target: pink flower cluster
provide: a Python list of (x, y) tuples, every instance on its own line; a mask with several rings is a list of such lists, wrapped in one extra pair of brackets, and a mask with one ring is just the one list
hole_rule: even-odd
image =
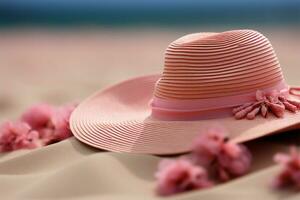
[(195, 165), (190, 161), (185, 159), (171, 160), (166, 159), (161, 161), (158, 168), (158, 172), (155, 175), (158, 180), (157, 191), (159, 195), (163, 196), (167, 196), (169, 195), (191, 190), (205, 188), (212, 186), (213, 184), (208, 178), (207, 171), (203, 167)]
[(300, 109), (300, 102), (298, 101), (287, 99), (284, 95), (277, 91), (274, 91), (269, 94), (268, 95), (263, 92), (259, 90), (256, 93), (256, 102), (252, 103), (247, 103), (238, 107), (233, 109), (233, 113), (236, 119), (241, 119), (246, 118), (250, 120), (254, 119), (259, 113), (262, 117), (266, 118), (269, 112), (273, 113), (276, 117), (280, 118), (284, 116), (285, 109), (293, 113), (298, 112), (296, 111)]
[(289, 186), (293, 186), (297, 189), (300, 189), (300, 153), (298, 152), (297, 151), (296, 147), (292, 147), (290, 148), (290, 152), (289, 154), (279, 153), (275, 154), (274, 159), (274, 161), (282, 165), (283, 167), (282, 169), (277, 176), (273, 179), (272, 184), (273, 188), (280, 188)]
[(230, 142), (226, 136), (225, 130), (219, 127), (214, 127), (206, 130), (199, 135), (194, 142), (193, 146), (193, 150), (191, 154), (174, 160), (162, 160), (159, 165), (158, 171), (155, 175), (157, 182), (157, 194), (164, 196), (171, 195), (177, 193), (197, 189), (206, 188), (212, 186), (217, 182), (223, 182), (245, 174), (249, 171), (251, 164), (252, 157), (248, 149), (243, 145)]
[(225, 130), (219, 127), (215, 127), (207, 130), (203, 133), (195, 140), (193, 148), (193, 153), (192, 155), (194, 162), (207, 168), (210, 169), (210, 173), (214, 175), (214, 177), (221, 181), (227, 181), (233, 178), (246, 174), (250, 168), (251, 164), (252, 158), (250, 151), (244, 145), (240, 144), (233, 143), (228, 140), (227, 135)]
[(75, 107), (75, 104), (71, 104), (60, 107), (56, 107), (45, 104), (38, 104), (30, 108), (23, 113), (18, 121), (14, 122), (9, 121), (4, 123), (0, 125), (0, 152), (4, 152), (16, 150), (21, 149), (31, 149), (51, 144), (65, 139), (73, 135), (72, 134), (69, 128), (69, 119), (71, 114)]

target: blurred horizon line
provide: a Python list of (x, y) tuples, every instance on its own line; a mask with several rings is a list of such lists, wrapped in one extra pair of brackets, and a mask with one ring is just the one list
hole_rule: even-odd
[(6, 27), (24, 25), (55, 26), (75, 26), (80, 25), (113, 26), (137, 26), (141, 25), (170, 26), (209, 25), (240, 24), (249, 25), (257, 24), (262, 25), (300, 25), (300, 1), (288, 0), (283, 1), (277, 0), (247, 0), (243, 1), (233, 0), (222, 1), (214, 0), (206, 0), (202, 1), (188, 0), (184, 1), (178, 0), (167, 0), (163, 1), (155, 0), (149, 1), (127, 0), (106, 0), (102, 1), (88, 0), (65, 0), (61, 1), (53, 0), (29, 0), (25, 1), (19, 0), (2, 0), (0, 3), (0, 27)]

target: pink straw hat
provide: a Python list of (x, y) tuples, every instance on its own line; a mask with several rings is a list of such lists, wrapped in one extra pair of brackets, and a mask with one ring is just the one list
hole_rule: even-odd
[(219, 33), (197, 33), (184, 36), (171, 43), (166, 50), (164, 69), (162, 75), (151, 75), (135, 78), (122, 82), (96, 93), (81, 103), (72, 114), (70, 122), (71, 129), (77, 139), (89, 145), (109, 151), (159, 154), (171, 154), (187, 152), (191, 150), (191, 142), (201, 129), (215, 123), (224, 126), (230, 134), (230, 139), (235, 142), (243, 142), (270, 134), (300, 127), (300, 116), (299, 112), (300, 104), (297, 100), (297, 88), (291, 88), (285, 82), (280, 65), (272, 46), (266, 37), (254, 30), (235, 30)]

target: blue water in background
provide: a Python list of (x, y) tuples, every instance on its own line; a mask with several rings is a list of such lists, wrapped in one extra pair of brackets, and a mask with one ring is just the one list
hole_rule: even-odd
[(150, 0), (148, 1), (136, 0), (43, 0), (0, 0), (0, 26), (31, 25), (44, 25), (49, 26), (53, 25), (57, 26), (61, 25), (65, 26), (80, 25), (84, 24), (108, 26), (154, 25), (165, 26), (174, 26), (213, 24), (261, 24), (271, 25), (286, 24), (300, 27), (300, 1), (296, 0), (197, 0)]

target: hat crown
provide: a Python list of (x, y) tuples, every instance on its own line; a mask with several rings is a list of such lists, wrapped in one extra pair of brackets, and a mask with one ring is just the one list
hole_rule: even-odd
[(171, 43), (166, 50), (165, 55), (163, 74), (157, 83), (154, 93), (155, 97), (163, 99), (181, 99), (185, 100), (194, 99), (204, 99), (236, 95), (253, 92), (259, 89), (269, 88), (283, 81), (283, 77), (280, 65), (272, 46), (267, 38), (258, 32), (251, 30), (236, 30), (219, 33), (197, 33), (184, 36)]

